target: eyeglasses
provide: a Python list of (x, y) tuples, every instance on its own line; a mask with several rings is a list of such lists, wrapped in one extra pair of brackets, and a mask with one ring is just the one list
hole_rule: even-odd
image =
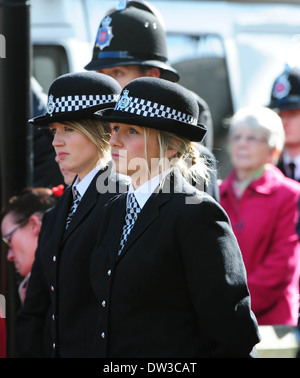
[(28, 222), (29, 218), (29, 216), (22, 221), (10, 232), (4, 236), (3, 235), (2, 240), (9, 248), (10, 246), (12, 236), (19, 228), (23, 226)]
[(231, 141), (231, 143), (238, 143), (242, 141), (243, 141), (250, 145), (256, 145), (267, 142), (266, 138), (259, 138), (255, 136), (251, 135), (245, 136), (238, 134), (234, 134), (236, 135), (232, 135), (230, 139)]

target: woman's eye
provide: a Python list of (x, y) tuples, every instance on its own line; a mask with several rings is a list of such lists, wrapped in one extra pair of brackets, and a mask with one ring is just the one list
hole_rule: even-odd
[(130, 134), (138, 134), (137, 130), (136, 130), (132, 128), (129, 130)]
[(68, 132), (73, 131), (73, 129), (67, 126), (66, 125), (64, 129), (66, 129), (64, 130)]
[(54, 136), (56, 132), (56, 129), (52, 128), (54, 129), (49, 129), (49, 132), (51, 136)]
[(121, 77), (122, 75), (121, 71), (115, 71), (114, 76), (117, 77)]
[(113, 126), (112, 128), (112, 132), (117, 132), (119, 130), (119, 126)]

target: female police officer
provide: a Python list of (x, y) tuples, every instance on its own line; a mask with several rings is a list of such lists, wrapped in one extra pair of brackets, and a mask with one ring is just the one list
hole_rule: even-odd
[(109, 134), (110, 130), (107, 124), (92, 117), (94, 112), (105, 107), (113, 107), (119, 95), (121, 88), (115, 80), (106, 75), (90, 72), (61, 75), (50, 86), (48, 98), (48, 112), (29, 121), (35, 125), (49, 125), (53, 138), (53, 145), (60, 162), (60, 166), (77, 176), (73, 184), (67, 188), (54, 209), (44, 215), (35, 259), (28, 286), (26, 299), (18, 320), (18, 356), (25, 357), (55, 356), (60, 357), (88, 357), (95, 321), (95, 315), (98, 304), (90, 287), (88, 274), (90, 253), (96, 241), (96, 232), (100, 215), (105, 204), (115, 193), (99, 193), (99, 179), (104, 175), (107, 184), (120, 180), (113, 172), (108, 173), (108, 162), (110, 158)]
[(248, 357), (259, 338), (256, 319), (251, 311), (244, 266), (238, 245), (225, 212), (211, 197), (188, 183), (206, 179), (206, 167), (194, 150), (193, 141), (200, 141), (205, 134), (205, 129), (198, 121), (198, 105), (192, 94), (177, 84), (161, 79), (148, 77), (136, 79), (126, 85), (114, 110), (110, 116), (98, 112), (97, 118), (112, 121), (112, 134), (111, 141), (112, 155), (117, 171), (131, 176), (132, 182), (128, 192), (115, 198), (106, 206), (99, 230), (99, 238), (91, 258), (91, 282), (99, 302), (97, 329), (95, 340), (95, 355), (102, 357), (176, 357)]

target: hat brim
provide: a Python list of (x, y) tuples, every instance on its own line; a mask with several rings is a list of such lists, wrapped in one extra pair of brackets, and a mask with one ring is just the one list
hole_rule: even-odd
[(159, 68), (161, 71), (161, 78), (173, 82), (178, 82), (180, 78), (178, 72), (166, 63), (156, 60), (137, 60), (139, 59), (129, 61), (121, 59), (94, 59), (84, 67), (87, 70), (101, 70), (99, 69), (114, 67), (118, 66), (137, 65), (147, 66)]
[(271, 101), (271, 102), (268, 107), (278, 112), (286, 110), (291, 110), (300, 109), (300, 96), (296, 95), (291, 95), (293, 96), (289, 96), (280, 100), (275, 101)]
[(104, 121), (112, 123), (120, 123), (134, 125), (151, 128), (162, 131), (166, 131), (174, 134), (188, 139), (195, 142), (201, 142), (207, 131), (206, 126), (200, 123), (194, 125), (171, 119), (159, 117), (144, 117), (140, 115), (132, 114), (125, 113), (117, 111), (112, 111), (112, 109), (106, 109), (101, 111), (97, 111), (94, 115), (95, 118)]
[[(66, 111), (62, 113), (53, 113), (51, 114), (47, 113), (41, 116), (38, 116), (28, 120), (29, 123), (35, 126), (47, 126), (51, 123), (58, 122), (63, 122), (89, 118), (91, 119), (95, 119), (94, 114), (97, 111), (103, 109), (103, 105), (95, 105), (97, 106), (92, 106), (76, 111)], [(115, 102), (111, 103), (105, 103), (105, 109), (108, 113), (112, 111), (115, 105)]]

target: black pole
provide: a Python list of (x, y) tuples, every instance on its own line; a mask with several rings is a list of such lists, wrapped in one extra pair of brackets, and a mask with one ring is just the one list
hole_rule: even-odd
[[(2, 40), (0, 51), (0, 178), (1, 211), (11, 196), (26, 186), (31, 185), (32, 179), (31, 163), (29, 158), (31, 136), (27, 121), (30, 117), (30, 76), (31, 72), (30, 23), (30, 2), (25, 0), (0, 0), (0, 44)], [(7, 252), (2, 244), (1, 257), (1, 267), (0, 294), (4, 295), (6, 299), (7, 348), (8, 357), (15, 357), (15, 335), (16, 327), (15, 320), (18, 304), (16, 293), (16, 276), (14, 267), (5, 258)], [(5, 54), (3, 54), (3, 42), (5, 38)]]

